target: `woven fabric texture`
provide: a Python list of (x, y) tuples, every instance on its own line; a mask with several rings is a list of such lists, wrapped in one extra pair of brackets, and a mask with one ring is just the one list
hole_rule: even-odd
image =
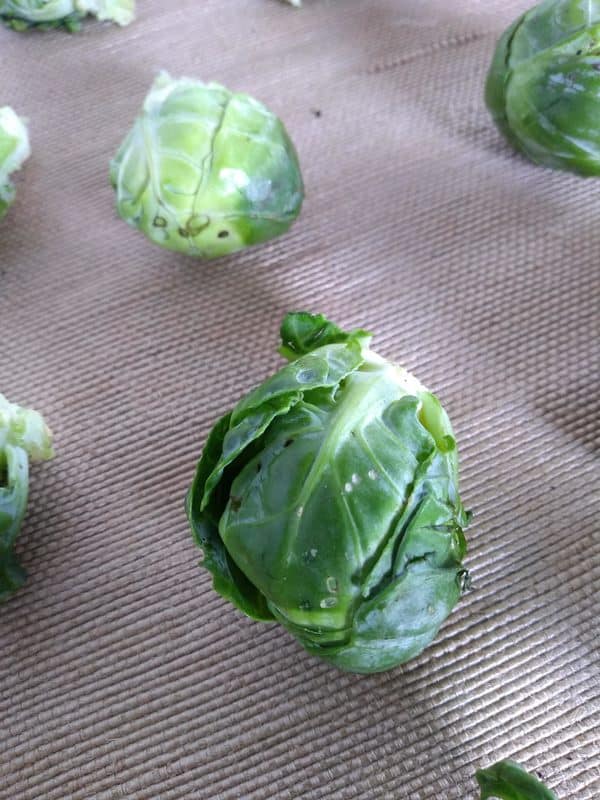
[[(32, 467), (30, 507), (18, 548), (30, 576), (26, 587), (0, 609), (0, 800), (90, 800), (197, 798), (201, 800), (462, 800), (475, 797), (474, 769), (508, 756), (539, 772), (561, 800), (597, 800), (600, 795), (600, 619), (599, 330), (600, 197), (597, 183), (535, 167), (510, 150), (493, 127), (482, 100), (483, 79), (498, 35), (528, 5), (520, 0), (306, 0), (301, 11), (273, 0), (139, 0), (138, 20), (127, 29), (91, 22), (78, 34), (0, 31), (1, 100), (29, 120), (33, 155), (18, 178), (18, 199), (0, 228), (0, 390), (13, 400), (42, 410), (55, 433), (56, 460)], [(238, 398), (278, 366), (278, 326), (285, 311), (300, 308), (324, 313), (343, 326), (363, 326), (375, 332), (374, 349), (411, 369), (444, 400), (458, 434), (463, 500), (474, 511), (467, 562), (474, 585), (422, 656), (392, 672), (372, 676), (347, 675), (308, 656), (282, 628), (250, 622), (215, 594), (188, 531), (182, 502), (209, 427)], [(289, 233), (273, 242), (215, 262), (199, 262), (156, 248), (117, 218), (107, 168), (158, 70), (210, 80), (253, 94), (283, 118), (299, 152), (307, 191), (302, 215)]]

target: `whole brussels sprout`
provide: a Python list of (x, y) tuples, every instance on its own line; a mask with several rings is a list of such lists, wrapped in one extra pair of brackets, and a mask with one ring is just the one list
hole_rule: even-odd
[(215, 83), (205, 84), (186, 78), (175, 80), (163, 72), (157, 79), (146, 99), (142, 111), (111, 165), (111, 182), (117, 193), (117, 211), (124, 220), (161, 246), (190, 255), (208, 258), (224, 255), (269, 239), (286, 231), (299, 214), (303, 197), (303, 185), (296, 152), (280, 120), (257, 101), (245, 94), (235, 94)]
[(485, 90), (486, 103), (498, 127), (513, 145), (535, 162), (550, 167), (569, 170), (587, 176), (600, 174), (600, 0), (546, 0), (525, 13), (510, 26), (499, 40), (487, 78)]
[(214, 589), (249, 616), (261, 621), (278, 621), (293, 634), (308, 651), (348, 671), (367, 673), (386, 670), (417, 655), (432, 639), (459, 598), (467, 575), (461, 564), (466, 548), (463, 530), (468, 518), (459, 499), (457, 452), (450, 422), (440, 403), (414, 376), (369, 350), (370, 335), (360, 329), (347, 334), (321, 316), (300, 312), (286, 315), (281, 328), (281, 353), (291, 361), (239, 402), (234, 409), (217, 422), (207, 440), (186, 503), (194, 539), (204, 552), (203, 566), (213, 574)]
[(0, 393), (0, 602), (4, 601), (24, 583), (26, 575), (13, 550), (27, 506), (29, 478), (29, 461), (49, 459), (53, 456), (51, 433), (39, 413), (10, 403)]
[(502, 800), (556, 800), (556, 796), (540, 781), (522, 768), (519, 764), (509, 760), (504, 760), (497, 763), (488, 768), (476, 771), (476, 778), (481, 790), (481, 800), (487, 800), (491, 798), (498, 798)]
[(82, 20), (88, 15), (93, 15), (104, 21), (113, 21), (121, 25), (126, 25), (133, 21), (135, 14), (135, 0), (0, 0), (0, 19), (14, 29), (20, 31), (33, 27), (47, 28), (64, 27), (71, 31), (79, 30)]
[(9, 176), (21, 167), (23, 163), (30, 155), (30, 147), (27, 129), (24, 123), (10, 107), (2, 107), (0, 111), (0, 220), (4, 216), (15, 198), (15, 188)]

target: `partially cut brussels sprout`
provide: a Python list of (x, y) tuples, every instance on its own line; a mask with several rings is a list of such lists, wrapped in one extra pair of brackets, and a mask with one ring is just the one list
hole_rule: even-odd
[(557, 800), (555, 795), (538, 779), (526, 771), (518, 764), (508, 759), (497, 763), (488, 768), (476, 771), (476, 778), (481, 790), (481, 800), (487, 800), (492, 797), (501, 800)]
[(236, 94), (215, 83), (206, 84), (186, 78), (175, 80), (163, 72), (157, 79), (145, 101), (143, 109), (111, 165), (111, 182), (116, 191), (118, 213), (130, 225), (140, 230), (152, 241), (166, 248), (194, 256), (209, 258), (224, 255), (272, 238), (286, 231), (299, 214), (303, 197), (303, 185), (296, 151), (281, 121), (261, 104), (246, 94)]
[(33, 27), (47, 28), (64, 27), (71, 31), (79, 30), (82, 20), (88, 15), (92, 15), (103, 21), (112, 21), (124, 26), (132, 22), (135, 16), (135, 0), (0, 0), (0, 19), (14, 29), (20, 31)]
[(13, 550), (25, 513), (27, 505), (29, 478), (29, 462), (48, 459), (53, 456), (51, 432), (38, 412), (9, 403), (4, 396), (0, 393), (0, 602), (4, 601), (25, 583), (26, 575)]
[(281, 327), (282, 353), (290, 362), (243, 399), (215, 425), (206, 442), (186, 504), (193, 534), (204, 555), (203, 566), (212, 572), (215, 590), (249, 616), (262, 621), (278, 620), (311, 653), (349, 671), (369, 673), (386, 670), (417, 655), (433, 638), (460, 596), (467, 574), (461, 563), (466, 549), (463, 530), (468, 518), (459, 498), (457, 449), (450, 422), (438, 399), (411, 374), (371, 351), (366, 331), (344, 332), (321, 316), (295, 312), (286, 316)]
[(30, 147), (27, 129), (24, 123), (10, 107), (2, 107), (0, 111), (0, 220), (5, 214), (15, 199), (15, 188), (10, 178), (11, 174), (20, 168), (30, 154)]
[(513, 23), (499, 40), (487, 78), (485, 90), (486, 103), (498, 127), (515, 147), (535, 162), (549, 167), (569, 170), (587, 176), (600, 174), (600, 0), (546, 0), (528, 11)]

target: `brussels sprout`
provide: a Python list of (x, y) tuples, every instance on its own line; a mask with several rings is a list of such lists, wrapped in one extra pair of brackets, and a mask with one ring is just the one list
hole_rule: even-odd
[(122, 218), (160, 246), (191, 255), (209, 258), (231, 253), (249, 245), (265, 241), (286, 231), (299, 213), (303, 197), (303, 185), (296, 153), (281, 121), (257, 101), (245, 94), (235, 94), (215, 83), (205, 84), (186, 78), (175, 80), (163, 72), (157, 79), (146, 99), (142, 111), (111, 165), (111, 181), (117, 193), (117, 209)]
[(29, 479), (28, 474), (30, 459), (34, 461), (48, 459), (53, 456), (51, 434), (39, 413), (10, 403), (0, 393), (0, 602), (4, 601), (24, 583), (26, 575), (13, 550), (26, 509)]
[(64, 27), (71, 31), (79, 30), (82, 19), (91, 14), (104, 21), (113, 21), (121, 25), (126, 25), (133, 21), (135, 14), (135, 0), (0, 0), (0, 19), (17, 31), (22, 31), (32, 27), (39, 27), (45, 29)]
[(321, 316), (291, 312), (281, 326), (282, 354), (291, 362), (261, 384), (216, 423), (206, 442), (187, 500), (187, 512), (195, 540), (204, 552), (203, 566), (213, 574), (214, 589), (249, 616), (261, 621), (278, 621), (293, 634), (308, 651), (350, 671), (367, 673), (386, 670), (417, 655), (432, 639), (459, 598), (467, 575), (461, 564), (466, 548), (462, 529), (468, 520), (458, 495), (457, 449), (450, 422), (439, 401), (411, 374), (369, 350), (370, 335), (360, 329), (347, 334)]
[(0, 111), (0, 220), (4, 216), (15, 198), (15, 189), (10, 179), (10, 174), (19, 169), (30, 154), (29, 138), (25, 124), (10, 107), (2, 107)]
[(481, 800), (488, 800), (488, 798), (499, 798), (499, 800), (557, 800), (555, 795), (538, 780), (513, 761), (505, 760), (499, 762), (488, 768), (476, 771), (476, 778), (481, 790)]
[(600, 174), (600, 0), (546, 0), (528, 11), (511, 25), (499, 40), (487, 78), (485, 90), (486, 103), (498, 127), (515, 147), (535, 162), (550, 167), (569, 170), (587, 176)]

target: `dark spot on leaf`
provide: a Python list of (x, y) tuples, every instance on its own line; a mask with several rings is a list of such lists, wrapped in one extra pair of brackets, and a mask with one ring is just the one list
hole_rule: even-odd
[(576, 55), (578, 55), (578, 56), (582, 54), (582, 50), (581, 49), (577, 51), (576, 50)]
[(210, 223), (210, 217), (204, 213), (200, 215), (193, 215), (187, 222), (186, 224), (187, 236), (196, 236), (204, 230)]
[(220, 239), (227, 238), (229, 235), (229, 231), (227, 230), (220, 230), (218, 234), (218, 238), (222, 238)]
[(261, 468), (262, 466), (260, 462), (257, 462), (256, 467), (256, 471), (257, 473), (261, 471)]
[(189, 238), (189, 233), (185, 228), (181, 227), (178, 230), (179, 234), (184, 238)]
[(232, 495), (230, 498), (232, 511), (234, 512), (238, 512), (241, 506), (242, 500), (240, 497), (236, 497)]
[(158, 215), (153, 219), (153, 224), (155, 227), (164, 228), (167, 226), (167, 220), (163, 217), (162, 217)]
[(293, 442), (294, 441), (291, 437), (284, 442), (284, 443), (283, 447), (286, 448), (290, 446)]
[(460, 586), (463, 593), (471, 591), (473, 587), (471, 577), (468, 570), (464, 569), (458, 572), (458, 577)]

